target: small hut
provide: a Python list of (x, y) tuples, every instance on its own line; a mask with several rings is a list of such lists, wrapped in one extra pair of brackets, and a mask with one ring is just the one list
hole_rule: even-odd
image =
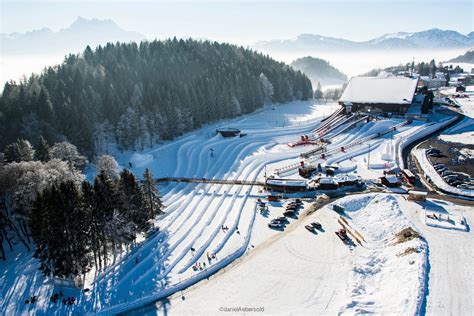
[(320, 178), (318, 182), (319, 182), (319, 189), (322, 190), (334, 190), (338, 188), (338, 183), (334, 178), (330, 178), (328, 177), (326, 178)]
[(230, 137), (234, 137), (239, 135), (241, 131), (239, 129), (235, 128), (227, 127), (223, 127), (225, 128), (219, 128), (215, 131), (219, 134), (226, 138)]
[(397, 187), (401, 185), (401, 183), (399, 179), (394, 175), (388, 174), (380, 178), (382, 184), (388, 187)]

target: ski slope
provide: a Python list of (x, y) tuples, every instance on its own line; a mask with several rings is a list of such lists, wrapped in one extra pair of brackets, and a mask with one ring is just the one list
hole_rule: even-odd
[[(354, 271), (354, 265), (366, 265), (375, 260), (384, 260), (396, 266), (398, 261), (385, 252), (385, 246), (374, 239), (370, 248), (357, 247), (352, 253), (334, 234), (324, 234), (304, 243), (288, 241), (286, 236), (295, 235), (297, 240), (308, 237), (304, 225), (308, 220), (291, 222), (285, 233), (268, 229), (269, 219), (282, 214), (282, 208), (280, 204), (269, 205), (270, 215), (261, 215), (256, 210), (256, 200), (265, 196), (259, 187), (222, 184), (170, 183), (160, 187), (166, 212), (156, 220), (159, 231), (141, 243), (129, 253), (96, 276), (91, 273), (87, 278), (90, 294), (79, 296), (77, 305), (70, 307), (70, 311), (78, 313), (97, 311), (106, 314), (126, 311), (143, 306), (199, 283), (215, 273), (240, 261), (255, 260), (260, 264), (250, 266), (256, 271), (238, 275), (269, 277), (263, 281), (269, 294), (246, 292), (242, 294), (249, 303), (253, 294), (270, 299), (280, 292), (290, 297), (304, 298), (299, 308), (326, 311), (331, 314), (341, 312), (357, 313), (364, 310), (377, 313), (389, 310), (377, 306), (391, 306), (385, 296), (381, 298), (373, 297), (378, 290), (373, 287), (359, 293), (345, 292), (348, 288), (359, 289), (361, 282), (374, 283), (377, 277), (370, 274), (362, 279)], [(339, 108), (336, 104), (314, 104), (310, 102), (296, 102), (278, 106), (269, 106), (252, 114), (206, 127), (142, 152), (114, 153), (121, 167), (132, 163), (132, 171), (139, 176), (149, 167), (156, 177), (182, 177), (265, 181), (265, 176), (290, 164), (299, 164), (301, 154), (317, 146), (302, 146), (290, 148), (287, 144), (325, 125), (326, 137), (332, 141), (328, 149), (335, 153), (326, 159), (315, 158), (311, 163), (336, 164), (346, 173), (356, 173), (366, 179), (375, 179), (382, 175), (384, 168), (397, 164), (402, 140), (416, 135), (428, 123), (417, 121), (403, 126), (404, 119), (381, 119), (362, 124), (340, 119), (334, 121), (335, 129), (321, 121)], [(35, 278), (34, 288), (16, 286), (12, 288), (2, 287), (2, 309), (17, 314), (29, 311), (40, 315), (61, 314), (63, 310), (49, 303), (48, 299), (55, 289), (34, 268), (39, 263), (35, 260), (22, 255), (22, 261), (31, 273), (26, 273), (14, 268), (14, 261), (6, 264), (17, 272), (3, 284), (21, 284), (20, 279)], [(321, 275), (291, 272), (300, 283), (285, 288), (286, 280), (280, 280), (265, 272), (274, 265), (277, 273), (287, 273), (297, 261), (310, 272), (316, 267)], [(224, 125), (241, 129), (246, 137), (224, 138), (216, 134), (215, 129)], [(16, 297), (24, 298), (41, 291), (37, 309), (17, 303)], [(281, 236), (285, 236), (284, 253), (289, 253), (290, 257), (260, 255), (275, 247), (275, 251), (280, 251)], [(320, 214), (327, 223), (329, 233), (337, 228), (333, 212), (324, 211)], [(355, 210), (353, 223), (369, 231), (373, 228), (363, 226), (365, 215), (359, 221)], [(394, 126), (400, 126), (397, 130), (377, 138), (370, 137)], [(420, 304), (411, 300), (403, 312), (412, 312)], [(401, 216), (391, 201), (386, 202), (397, 218)], [(290, 170), (284, 177), (298, 178), (297, 170)], [(303, 282), (312, 288), (298, 288)], [(205, 269), (193, 270), (197, 263)], [(355, 250), (362, 256), (355, 261)], [(351, 147), (344, 151), (337, 150), (343, 146)], [(385, 257), (377, 257), (381, 248)], [(410, 293), (418, 293), (414, 286)], [(316, 248), (321, 252), (310, 254)], [(384, 227), (392, 233), (393, 228)], [(367, 158), (370, 150), (370, 163)]]

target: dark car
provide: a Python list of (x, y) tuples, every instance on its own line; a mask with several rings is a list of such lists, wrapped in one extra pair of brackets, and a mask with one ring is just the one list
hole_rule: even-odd
[(293, 217), (293, 218), (297, 217), (294, 211), (289, 210), (287, 211), (286, 211), (282, 214), (286, 217)]
[(282, 216), (279, 217), (273, 220), (281, 221), (280, 222), (284, 223), (288, 223), (288, 219), (286, 217)]
[(284, 225), (285, 223), (285, 222), (279, 219), (273, 219), (269, 222), (273, 224), (277, 224)]
[(427, 150), (426, 151), (427, 154), (435, 153), (440, 154), (441, 152), (442, 151), (436, 148), (431, 148)]
[(322, 225), (318, 222), (313, 222), (312, 221), (311, 226), (317, 229), (321, 229), (322, 227)]
[(275, 228), (279, 229), (283, 228), (283, 225), (279, 223), (269, 223), (268, 226), (270, 228)]

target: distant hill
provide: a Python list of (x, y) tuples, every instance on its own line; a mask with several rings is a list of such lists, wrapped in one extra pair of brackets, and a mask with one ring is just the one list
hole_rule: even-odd
[[(474, 65), (474, 49), (471, 49), (464, 54), (454, 58), (448, 61), (449, 62), (468, 63), (473, 63)], [(474, 37), (473, 33), (470, 33), (472, 37), (473, 35)]]
[(306, 74), (312, 82), (313, 88), (317, 89), (317, 82), (321, 83), (322, 86), (329, 85), (339, 84), (343, 84), (347, 80), (347, 76), (339, 70), (331, 65), (328, 61), (318, 58), (309, 56), (300, 58), (292, 62), (291, 65), (294, 69), (299, 70)]
[(0, 34), (0, 39), (2, 43), (2, 56), (7, 57), (28, 56), (64, 54), (82, 52), (87, 45), (93, 47), (110, 42), (121, 42), (140, 41), (145, 39), (145, 36), (139, 33), (124, 30), (111, 20), (87, 19), (78, 17), (70, 26), (55, 32), (48, 28), (44, 28), (23, 33)]
[(343, 49), (347, 51), (381, 50), (406, 49), (445, 49), (468, 48), (474, 45), (474, 32), (464, 35), (458, 32), (450, 30), (431, 29), (425, 31), (409, 33), (405, 32), (386, 34), (368, 41), (359, 42), (338, 38), (329, 37), (316, 34), (302, 34), (293, 39), (263, 41), (255, 43), (252, 47), (268, 52), (300, 52), (323, 51), (334, 51)]

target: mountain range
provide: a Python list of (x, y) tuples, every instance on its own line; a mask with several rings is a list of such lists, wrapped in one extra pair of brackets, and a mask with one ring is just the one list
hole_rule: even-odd
[(70, 26), (58, 31), (53, 31), (48, 28), (43, 28), (24, 33), (13, 33), (7, 34), (1, 33), (0, 38), (3, 47), (2, 52), (2, 57), (19, 56), (31, 56), (74, 53), (81, 52), (88, 44), (92, 47), (109, 42), (118, 42), (140, 41), (145, 39), (145, 36), (137, 32), (123, 30), (113, 20), (86, 19), (79, 16)]
[(292, 39), (263, 41), (257, 42), (252, 45), (254, 48), (268, 52), (300, 52), (344, 50), (349, 51), (378, 50), (402, 50), (413, 49), (417, 50), (430, 49), (448, 49), (469, 48), (474, 46), (474, 32), (465, 35), (458, 32), (450, 30), (431, 29), (425, 31), (409, 33), (405, 32), (391, 33), (366, 41), (358, 42), (340, 38), (329, 37), (315, 34), (302, 34)]

